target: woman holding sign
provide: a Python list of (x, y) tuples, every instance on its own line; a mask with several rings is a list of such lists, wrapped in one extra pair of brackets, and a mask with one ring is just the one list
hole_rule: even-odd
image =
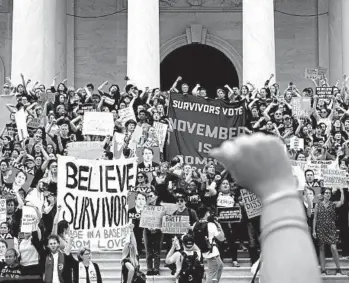
[(344, 195), (343, 188), (340, 188), (341, 196), (340, 201), (330, 201), (332, 194), (332, 190), (327, 187), (323, 193), (323, 201), (320, 201), (315, 207), (315, 211), (313, 223), (313, 237), (318, 239), (320, 248), (320, 256), (321, 274), (327, 274), (325, 267), (325, 245), (330, 245), (333, 258), (337, 268), (336, 273), (342, 273), (340, 268), (339, 257), (336, 245), (337, 240), (336, 235), (336, 209), (343, 205), (344, 201)]

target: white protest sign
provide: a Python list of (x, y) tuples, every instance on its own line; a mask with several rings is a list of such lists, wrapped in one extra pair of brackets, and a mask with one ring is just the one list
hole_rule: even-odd
[(77, 158), (88, 159), (92, 160), (96, 159), (101, 158), (102, 154), (104, 151), (104, 144), (103, 142), (93, 141), (81, 141), (77, 142), (72, 142), (67, 144), (68, 155)]
[(347, 187), (347, 176), (346, 171), (338, 169), (326, 169), (323, 171), (324, 185), (325, 187), (336, 188), (342, 188)]
[(162, 153), (167, 133), (168, 127), (168, 125), (163, 123), (158, 122), (154, 122), (153, 125), (154, 129), (155, 128), (157, 139), (158, 137), (160, 150)]
[(161, 229), (162, 218), (165, 214), (165, 208), (162, 206), (154, 206), (149, 205), (145, 206), (141, 214), (140, 223), (140, 228), (157, 229)]
[(333, 168), (334, 164), (334, 162), (330, 160), (312, 160), (307, 163), (305, 167), (305, 171), (308, 170), (312, 170), (314, 173), (314, 178), (317, 179), (323, 179), (323, 171), (330, 168)]
[(26, 120), (27, 118), (27, 114), (24, 110), (23, 108), (15, 113), (15, 122), (16, 122), (19, 139), (21, 141), (28, 137), (29, 137)]
[(125, 143), (125, 134), (117, 133), (118, 132), (114, 133), (113, 142), (113, 149), (114, 159), (118, 159), (122, 157), (123, 157), (123, 147)]
[(245, 189), (241, 189), (240, 191), (241, 193), (243, 204), (244, 202), (246, 212), (249, 219), (253, 218), (257, 216), (261, 215), (262, 211), (262, 203), (260, 199), (253, 193)]
[(304, 172), (299, 166), (292, 166), (292, 169), (295, 182), (295, 186), (297, 190), (304, 190), (305, 184), (306, 186), (306, 181), (305, 177)]
[(134, 187), (137, 171), (137, 166), (136, 159), (108, 160), (93, 160), (77, 159), (67, 156), (58, 156), (58, 195), (57, 199), (58, 205), (62, 205), (62, 210), (60, 219), (66, 220), (76, 232), (77, 236), (73, 238), (73, 249), (75, 249), (85, 241), (89, 243), (89, 247), (94, 251), (107, 250), (120, 250), (124, 247), (128, 233), (128, 215), (127, 200), (128, 188)]
[(172, 215), (178, 208), (177, 204), (171, 203), (161, 203), (161, 207), (162, 205), (165, 209), (165, 214), (168, 215)]
[(165, 215), (162, 219), (162, 224), (161, 231), (165, 234), (186, 234), (190, 228), (189, 216), (185, 216)]
[(30, 233), (36, 229), (37, 215), (36, 211), (33, 207), (29, 206), (23, 206), (22, 211), (22, 217), (21, 228), (21, 232), (26, 233)]
[(0, 199), (0, 223), (6, 222), (7, 212), (6, 199)]
[(122, 126), (125, 126), (125, 124), (128, 120), (132, 120), (137, 121), (136, 118), (134, 111), (132, 107), (126, 107), (126, 108), (118, 110), (119, 118), (121, 120)]
[(292, 110), (293, 115), (295, 115), (298, 117), (307, 115), (311, 115), (310, 114), (312, 110), (311, 105), (311, 98), (309, 97), (294, 97), (291, 102)]
[(234, 198), (229, 195), (227, 196), (218, 196), (217, 201), (217, 207), (234, 207), (235, 202)]
[(305, 149), (304, 148), (304, 139), (300, 138), (296, 137), (298, 136), (293, 136), (292, 138), (291, 136), (290, 143), (290, 149), (297, 150)]
[(114, 128), (115, 125), (114, 122), (113, 114), (109, 112), (87, 112), (84, 114), (83, 125), (83, 135), (94, 135), (109, 136), (113, 136)]
[(318, 69), (314, 69), (306, 68), (305, 71), (305, 78), (308, 79), (314, 79), (314, 80), (318, 78)]

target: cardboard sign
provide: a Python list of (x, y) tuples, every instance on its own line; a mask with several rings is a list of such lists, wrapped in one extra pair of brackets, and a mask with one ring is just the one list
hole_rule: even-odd
[(249, 219), (253, 218), (257, 216), (261, 215), (262, 211), (262, 203), (260, 199), (253, 193), (245, 189), (241, 189), (240, 191), (241, 193), (243, 204), (244, 202), (246, 212)]
[(333, 88), (331, 87), (316, 87), (316, 96), (317, 94), (319, 98), (326, 99), (331, 99), (333, 96)]
[(83, 135), (92, 135), (109, 136), (113, 136), (114, 128), (115, 125), (114, 122), (113, 114), (108, 112), (87, 112), (84, 114), (83, 129)]
[(26, 233), (31, 233), (31, 232), (36, 230), (37, 218), (38, 217), (36, 211), (33, 207), (29, 206), (23, 206), (22, 211), (22, 217), (21, 228), (21, 232)]
[(338, 169), (325, 169), (323, 172), (324, 185), (325, 187), (336, 188), (342, 188), (347, 187), (347, 180), (348, 180), (347, 176), (346, 171)]
[(137, 158), (138, 156), (138, 171), (147, 173), (157, 171), (160, 169), (160, 151), (159, 147), (143, 148), (139, 147), (141, 148), (137, 148), (136, 153)]
[(164, 217), (165, 212), (165, 208), (162, 206), (145, 206), (142, 212), (140, 222), (140, 227), (142, 228), (155, 229), (161, 229), (162, 225), (161, 226), (162, 220), (163, 215)]
[(305, 71), (305, 78), (308, 79), (312, 79), (316, 80), (318, 77), (318, 69), (312, 69), (306, 68)]
[(121, 119), (122, 126), (125, 126), (125, 124), (128, 120), (132, 120), (137, 121), (134, 111), (132, 107), (126, 107), (126, 108), (118, 110), (119, 118), (120, 119)]
[(311, 105), (311, 98), (309, 97), (293, 97), (291, 103), (293, 116), (294, 115), (298, 116), (296, 117), (305, 116), (309, 116), (312, 110)]
[(189, 217), (190, 216), (174, 216), (164, 215), (162, 219), (162, 224), (161, 231), (165, 234), (178, 234), (182, 235), (187, 233), (190, 228)]
[(241, 222), (242, 216), (241, 212), (241, 208), (238, 206), (234, 206), (236, 207), (217, 207), (217, 211), (218, 217), (220, 223), (237, 223)]
[(167, 124), (162, 123), (158, 122), (154, 122), (153, 125), (154, 129), (155, 127), (157, 137), (159, 141), (159, 145), (161, 153), (163, 150), (163, 149), (165, 142), (167, 134), (168, 126)]
[(26, 167), (27, 166), (20, 164), (22, 163), (13, 163), (8, 173), (8, 177), (9, 176), (6, 181), (7, 183), (11, 184), (12, 191), (14, 187), (18, 188), (19, 190), (22, 189), (26, 192), (28, 191), (34, 177), (34, 170)]
[(173, 215), (173, 214), (178, 208), (177, 204), (171, 203), (161, 203), (161, 206), (163, 206), (165, 210), (165, 214), (168, 215)]

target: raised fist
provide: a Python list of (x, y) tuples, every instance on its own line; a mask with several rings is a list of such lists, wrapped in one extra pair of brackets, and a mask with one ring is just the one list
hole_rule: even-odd
[(285, 151), (283, 145), (279, 139), (275, 137), (259, 133), (249, 136), (242, 136), (233, 141), (227, 141), (222, 144), (220, 148), (213, 149), (210, 154), (223, 164), (231, 172), (232, 176), (238, 184), (257, 194), (262, 200), (274, 193), (280, 190), (287, 189), (292, 190), (294, 186), (291, 164)]

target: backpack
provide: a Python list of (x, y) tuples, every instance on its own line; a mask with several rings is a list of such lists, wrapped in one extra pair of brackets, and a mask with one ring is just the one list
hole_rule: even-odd
[(186, 253), (182, 251), (181, 253), (182, 257), (182, 265), (181, 270), (178, 277), (178, 283), (201, 283), (204, 276), (204, 267), (199, 258), (198, 259), (198, 255), (195, 251), (192, 256), (187, 255)]
[(206, 222), (198, 222), (194, 225), (193, 230), (194, 241), (197, 246), (198, 246), (202, 253), (204, 253), (208, 252), (212, 250), (212, 246), (209, 241), (208, 234), (208, 223)]

